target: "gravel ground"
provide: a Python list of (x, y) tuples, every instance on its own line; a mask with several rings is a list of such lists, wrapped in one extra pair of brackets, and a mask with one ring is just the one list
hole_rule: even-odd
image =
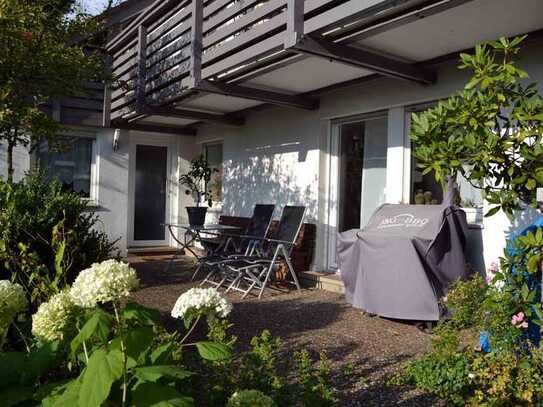
[[(264, 329), (269, 329), (272, 334), (282, 338), (288, 353), (304, 348), (315, 354), (324, 349), (332, 363), (334, 382), (339, 394), (341, 406), (435, 406), (444, 404), (437, 400), (414, 389), (385, 386), (386, 378), (411, 359), (429, 350), (431, 337), (410, 324), (370, 317), (349, 306), (342, 295), (324, 291), (306, 289), (299, 293), (295, 291), (283, 292), (269, 290), (261, 301), (256, 298), (241, 300), (238, 294), (228, 295), (234, 306), (231, 320), (235, 324), (232, 333), (237, 336), (239, 346), (246, 348), (252, 336), (259, 334)], [(165, 271), (167, 257), (154, 256), (150, 257), (140, 256), (128, 258), (136, 268), (142, 281), (143, 289), (137, 293), (136, 299), (143, 304), (157, 308), (163, 313), (167, 327), (175, 328), (175, 321), (167, 316), (179, 295), (196, 284), (190, 282), (194, 261), (190, 258), (184, 257), (175, 262), (171, 270)]]

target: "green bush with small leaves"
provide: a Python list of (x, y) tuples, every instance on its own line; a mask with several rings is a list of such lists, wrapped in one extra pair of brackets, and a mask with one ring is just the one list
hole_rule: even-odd
[(481, 306), (486, 296), (487, 284), (483, 278), (478, 273), (470, 279), (466, 281), (458, 280), (451, 284), (446, 300), (446, 305), (449, 311), (454, 314), (454, 318), (451, 320), (451, 324), (454, 324), (456, 328), (465, 328), (475, 325), (481, 318)]
[(274, 400), (257, 390), (241, 390), (241, 391), (234, 393), (227, 403), (226, 407), (276, 407)]
[(6, 279), (19, 283), (27, 292), (32, 305), (31, 310), (35, 310), (39, 304), (58, 292), (74, 279), (79, 272), (94, 263), (105, 260), (113, 255), (115, 250), (115, 242), (111, 242), (105, 233), (101, 232), (99, 220), (87, 203), (78, 194), (63, 190), (59, 182), (49, 181), (45, 175), (40, 173), (31, 173), (17, 184), (11, 184), (0, 180), (0, 279)]
[[(537, 229), (513, 242), (513, 250), (507, 253), (501, 261), (501, 268), (489, 285), (483, 285), (479, 276), (474, 276), (471, 280), (457, 282), (451, 288), (446, 303), (453, 308), (452, 319), (441, 321), (436, 328), (432, 351), (415, 361), (407, 364), (404, 372), (393, 380), (396, 384), (409, 383), (447, 400), (452, 405), (495, 406), (527, 406), (543, 404), (543, 352), (531, 344), (527, 329), (529, 325), (513, 321), (513, 316), (522, 315), (522, 322), (530, 321), (541, 325), (541, 306), (534, 281), (541, 278), (539, 268), (528, 264), (540, 264), (543, 247), (543, 229)], [(491, 350), (488, 354), (478, 349), (479, 331), (488, 333)]]

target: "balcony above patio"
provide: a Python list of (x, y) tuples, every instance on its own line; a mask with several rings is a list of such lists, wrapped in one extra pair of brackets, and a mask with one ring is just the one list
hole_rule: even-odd
[(318, 96), (323, 90), (385, 76), (427, 85), (436, 81), (435, 62), (444, 56), (471, 47), (478, 42), (499, 37), (537, 31), (542, 28), (543, 2), (536, 0), (521, 0), (522, 6), (506, 0), (177, 0), (157, 0), (122, 32), (108, 43), (107, 49), (111, 57), (112, 69), (117, 81), (106, 93), (104, 109), (104, 126), (193, 135), (198, 123), (207, 122), (238, 126), (244, 123), (243, 112), (263, 104), (269, 104), (309, 110), (318, 108)]

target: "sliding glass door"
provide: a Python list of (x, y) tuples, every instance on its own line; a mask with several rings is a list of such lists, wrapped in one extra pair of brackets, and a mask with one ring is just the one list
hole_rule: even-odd
[(387, 161), (387, 118), (386, 114), (377, 115), (340, 120), (332, 122), (330, 174), (330, 194), (328, 267), (332, 270), (337, 270), (336, 250), (337, 233), (352, 229), (359, 229), (365, 226), (376, 209), (385, 202), (385, 196)]
[(364, 227), (373, 213), (385, 200), (386, 172), (387, 140), (387, 120), (385, 116), (343, 123), (338, 123), (339, 146), (338, 219), (338, 231), (341, 232), (346, 230)]

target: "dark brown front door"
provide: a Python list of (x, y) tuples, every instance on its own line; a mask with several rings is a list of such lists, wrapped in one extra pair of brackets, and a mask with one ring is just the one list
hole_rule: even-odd
[(163, 225), (166, 218), (167, 158), (167, 147), (160, 146), (140, 145), (136, 145), (136, 163), (135, 184), (134, 241), (165, 241), (165, 229)]

